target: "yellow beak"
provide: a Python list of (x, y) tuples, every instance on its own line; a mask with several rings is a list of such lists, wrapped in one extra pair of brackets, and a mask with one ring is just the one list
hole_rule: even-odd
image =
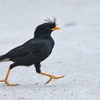
[(60, 28), (56, 26), (57, 27), (55, 27), (50, 30), (54, 30), (52, 31), (56, 30), (60, 30), (62, 28)]

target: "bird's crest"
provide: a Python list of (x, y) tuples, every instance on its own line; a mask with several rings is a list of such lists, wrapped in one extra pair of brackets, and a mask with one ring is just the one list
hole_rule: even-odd
[(55, 26), (56, 26), (56, 18), (52, 19), (54, 20), (52, 21), (48, 18), (44, 20), (46, 21), (46, 22)]

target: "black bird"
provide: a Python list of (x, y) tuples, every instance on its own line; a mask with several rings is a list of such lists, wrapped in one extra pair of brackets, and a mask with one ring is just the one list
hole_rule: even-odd
[(4, 82), (7, 84), (5, 85), (11, 86), (15, 86), (19, 84), (12, 84), (8, 82), (8, 77), (10, 73), (10, 70), (15, 67), (18, 66), (29, 66), (33, 64), (34, 64), (37, 73), (50, 77), (50, 78), (45, 84), (49, 83), (52, 79), (64, 78), (63, 77), (65, 76), (56, 76), (41, 72), (40, 65), (40, 63), (48, 57), (51, 53), (55, 43), (54, 42), (53, 38), (51, 37), (51, 33), (55, 30), (59, 30), (60, 28), (56, 26), (56, 22), (55, 18), (52, 22), (50, 19), (45, 20), (46, 22), (38, 26), (37, 27), (34, 33), (34, 38), (33, 38), (29, 40), (23, 44), (11, 50), (7, 53), (3, 55), (0, 56), (0, 62), (5, 61), (11, 61), (13, 62), (8, 69), (7, 73), (4, 80), (0, 80), (0, 82)]

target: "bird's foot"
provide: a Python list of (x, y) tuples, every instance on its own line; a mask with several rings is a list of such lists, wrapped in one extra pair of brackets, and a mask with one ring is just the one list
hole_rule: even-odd
[(6, 82), (4, 83), (8, 86), (17, 86), (19, 84), (12, 84), (10, 83), (6, 80), (0, 80), (0, 82)]
[(49, 76), (50, 78), (45, 84), (45, 85), (49, 83), (52, 79), (57, 79), (65, 77), (63, 76), (55, 76), (51, 75)]
[(49, 83), (52, 79), (57, 79), (65, 77), (63, 76), (56, 76), (49, 74), (41, 72), (40, 74), (39, 72), (39, 74), (50, 77), (50, 78), (45, 84), (45, 85)]

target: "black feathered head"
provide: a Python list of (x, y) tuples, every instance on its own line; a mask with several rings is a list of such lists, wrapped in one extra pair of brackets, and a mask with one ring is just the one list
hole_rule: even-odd
[(51, 21), (51, 20), (47, 18), (47, 19), (44, 20), (47, 21), (42, 24), (38, 26), (37, 27), (35, 31), (35, 35), (34, 33), (35, 36), (36, 34), (39, 35), (40, 34), (41, 36), (41, 32), (43, 34), (48, 34), (46, 33), (50, 34), (52, 31), (57, 30), (61, 29), (55, 25), (58, 25), (56, 23), (56, 21), (55, 17), (53, 21)]

